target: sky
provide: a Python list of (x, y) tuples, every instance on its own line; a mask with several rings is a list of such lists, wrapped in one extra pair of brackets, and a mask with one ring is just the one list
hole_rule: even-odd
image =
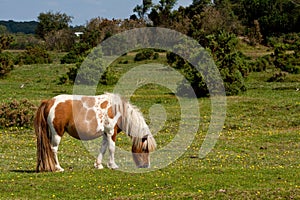
[[(28, 21), (36, 20), (40, 13), (44, 13), (50, 11), (54, 13), (58, 12), (66, 14), (73, 17), (71, 25), (84, 25), (91, 19), (97, 17), (101, 17), (111, 19), (113, 18), (118, 19), (123, 19), (128, 18), (133, 14), (133, 8), (137, 5), (142, 3), (142, 0), (0, 0), (0, 20)], [(187, 6), (191, 4), (193, 0), (178, 0), (177, 3), (176, 8), (180, 6)], [(153, 3), (158, 3), (159, 0), (153, 0)]]

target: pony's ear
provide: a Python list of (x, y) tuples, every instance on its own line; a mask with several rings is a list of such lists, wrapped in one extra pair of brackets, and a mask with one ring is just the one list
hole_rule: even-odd
[(155, 140), (153, 136), (148, 136), (144, 138), (142, 138), (142, 149), (144, 150), (148, 150), (150, 152), (154, 151), (156, 148), (156, 144)]
[(144, 151), (148, 150), (148, 139), (146, 138), (142, 138), (142, 150)]
[(149, 152), (151, 152), (155, 150), (156, 148), (156, 143), (154, 138), (151, 134), (151, 136), (148, 136), (146, 141), (143, 143), (147, 143), (147, 147)]

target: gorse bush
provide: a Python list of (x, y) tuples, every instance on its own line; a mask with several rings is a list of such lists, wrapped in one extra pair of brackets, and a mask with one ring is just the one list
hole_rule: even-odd
[(10, 44), (14, 41), (12, 36), (2, 35), (0, 35), (0, 78), (6, 75), (13, 69), (14, 65), (14, 57), (11, 53), (5, 52), (3, 52), (1, 51), (9, 47)]
[(53, 61), (49, 53), (43, 48), (38, 46), (33, 46), (35, 47), (27, 47), (26, 51), (19, 56), (18, 63), (21, 64), (45, 64), (52, 63)]
[(7, 52), (3, 53), (0, 53), (0, 78), (6, 75), (12, 70), (13, 70), (14, 66), (14, 58), (12, 54)]
[(2, 103), (0, 106), (0, 127), (31, 127), (36, 109), (36, 107), (30, 102), (26, 99), (19, 101), (14, 100), (8, 103)]

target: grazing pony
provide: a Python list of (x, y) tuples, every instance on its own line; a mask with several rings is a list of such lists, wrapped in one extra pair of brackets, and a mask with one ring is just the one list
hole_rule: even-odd
[(98, 96), (61, 95), (48, 100), (44, 100), (38, 108), (34, 122), (34, 126), (37, 139), (37, 162), (36, 171), (63, 171), (59, 163), (57, 154), (59, 144), (64, 133), (67, 132), (73, 137), (80, 140), (91, 140), (103, 136), (102, 145), (98, 156), (94, 165), (97, 169), (103, 169), (102, 158), (108, 146), (110, 155), (107, 166), (112, 169), (118, 168), (114, 160), (115, 146), (116, 137), (118, 132), (123, 131), (132, 139), (132, 151), (133, 159), (137, 167), (142, 168), (146, 168), (150, 167), (150, 159), (149, 152), (154, 151), (156, 147), (156, 143), (142, 115), (138, 109), (127, 101), (118, 95), (110, 93), (106, 93)]

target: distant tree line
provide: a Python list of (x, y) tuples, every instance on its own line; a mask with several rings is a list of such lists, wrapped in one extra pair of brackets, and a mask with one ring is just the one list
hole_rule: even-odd
[(0, 22), (0, 26), (4, 26), (8, 32), (13, 33), (21, 33), (30, 34), (34, 34), (36, 33), (36, 29), (38, 25), (38, 23), (37, 21), (21, 22), (17, 22), (12, 20), (6, 21), (1, 20)]

